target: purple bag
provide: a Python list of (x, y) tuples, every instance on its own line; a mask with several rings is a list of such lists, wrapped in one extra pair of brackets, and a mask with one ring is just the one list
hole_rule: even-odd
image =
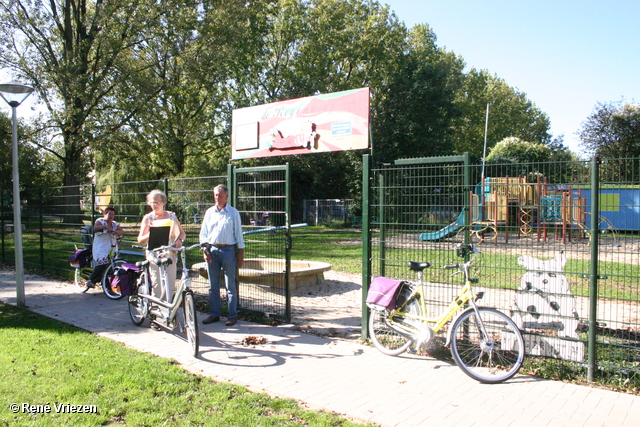
[(113, 276), (110, 284), (113, 290), (121, 293), (122, 296), (126, 296), (131, 294), (131, 289), (132, 285), (135, 281), (136, 276), (138, 272), (138, 269), (135, 264), (129, 263), (124, 263), (116, 270)]
[(77, 249), (71, 256), (68, 261), (73, 268), (83, 268), (87, 263), (91, 254), (91, 252), (87, 249)]
[(401, 280), (395, 280), (383, 277), (375, 277), (371, 284), (367, 295), (366, 302), (369, 305), (378, 306), (375, 308), (396, 309), (396, 299), (400, 286), (404, 282)]

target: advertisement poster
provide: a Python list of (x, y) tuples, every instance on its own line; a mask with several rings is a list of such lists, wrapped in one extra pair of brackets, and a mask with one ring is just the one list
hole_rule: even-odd
[(295, 99), (234, 110), (232, 120), (232, 160), (240, 159), (361, 149), (369, 149), (369, 88), (359, 89)]

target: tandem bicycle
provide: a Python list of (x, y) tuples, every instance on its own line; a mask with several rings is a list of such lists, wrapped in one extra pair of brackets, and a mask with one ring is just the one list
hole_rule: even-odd
[[(135, 326), (140, 326), (148, 317), (153, 324), (162, 326), (172, 330), (177, 327), (181, 333), (186, 334), (186, 340), (189, 344), (191, 356), (197, 357), (199, 349), (199, 335), (194, 295), (190, 288), (191, 282), (186, 260), (186, 251), (201, 246), (196, 244), (191, 246), (178, 248), (171, 246), (162, 246), (151, 251), (147, 250), (145, 246), (132, 245), (132, 247), (141, 248), (145, 250), (152, 260), (141, 261), (136, 263), (138, 270), (137, 278), (132, 286), (128, 301), (130, 317)], [(167, 251), (177, 251), (180, 255), (182, 267), (182, 276), (178, 287), (173, 295), (172, 301), (157, 298), (152, 295), (152, 287), (149, 269), (150, 261), (159, 266), (162, 290), (164, 288), (164, 295), (170, 295), (167, 266), (173, 261)]]

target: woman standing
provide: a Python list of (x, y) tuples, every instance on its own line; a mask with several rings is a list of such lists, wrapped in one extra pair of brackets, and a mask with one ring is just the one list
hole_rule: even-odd
[[(147, 196), (147, 204), (152, 207), (152, 211), (143, 217), (140, 230), (137, 241), (141, 244), (148, 244), (149, 240), (150, 230), (154, 225), (165, 224), (168, 220), (172, 222), (170, 231), (168, 244), (177, 248), (181, 248), (186, 235), (175, 213), (164, 209), (168, 198), (161, 190), (153, 190)], [(153, 296), (171, 303), (175, 287), (177, 268), (177, 252), (168, 250), (166, 256), (172, 257), (172, 262), (167, 266), (169, 295), (165, 295), (161, 285), (160, 270), (158, 266), (151, 261), (149, 267), (153, 290)]]
[(87, 282), (87, 287), (93, 288), (96, 283), (100, 282), (105, 271), (110, 262), (109, 255), (113, 247), (117, 250), (117, 237), (123, 235), (124, 231), (114, 219), (115, 215), (115, 210), (113, 206), (107, 206), (103, 212), (103, 218), (98, 218), (95, 222), (93, 229), (94, 235), (92, 250), (94, 262), (94, 269), (90, 277)]

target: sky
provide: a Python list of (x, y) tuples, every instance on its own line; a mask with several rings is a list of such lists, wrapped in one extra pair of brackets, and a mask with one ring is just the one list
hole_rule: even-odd
[(387, 5), (409, 29), (416, 24), (428, 24), (437, 36), (437, 45), (460, 56), (467, 63), (467, 69), (484, 69), (502, 79), (511, 87), (525, 93), (528, 99), (550, 117), (552, 137), (564, 134), (564, 144), (577, 154), (583, 154), (576, 133), (581, 129), (581, 125), (595, 110), (598, 103), (623, 102), (640, 102), (640, 0), (539, 0), (535, 1), (515, 0), (378, 0)]
[[(543, 112), (549, 116), (553, 138), (564, 134), (564, 144), (578, 154), (582, 154), (576, 133), (599, 103), (620, 102), (640, 102), (640, 0), (482, 0), (378, 0), (383, 4), (387, 4), (408, 27), (422, 23), (428, 24), (436, 34), (438, 46), (454, 53), (463, 58), (467, 65), (466, 71), (472, 68), (487, 70), (501, 78), (510, 86), (522, 92)], [(33, 96), (27, 100), (20, 114), (29, 114), (35, 100)]]

